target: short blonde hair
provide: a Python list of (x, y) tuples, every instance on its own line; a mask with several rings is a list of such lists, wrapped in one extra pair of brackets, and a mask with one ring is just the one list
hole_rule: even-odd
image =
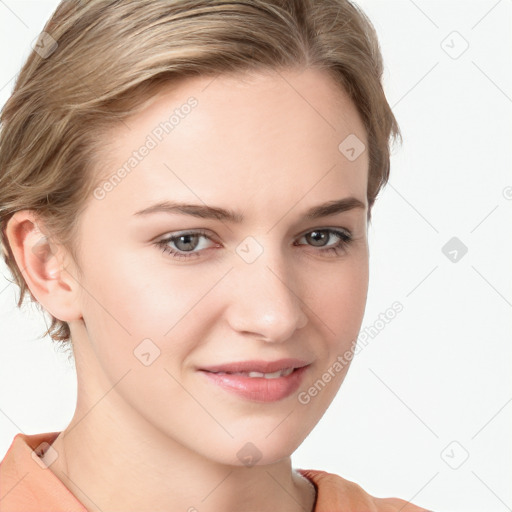
[[(400, 131), (382, 88), (383, 61), (376, 33), (369, 19), (357, 6), (346, 0), (78, 0), (61, 2), (44, 27), (44, 52), (33, 50), (21, 70), (12, 93), (2, 110), (0, 120), (0, 230), (4, 259), (20, 290), (19, 308), (27, 292), (35, 302), (16, 263), (5, 233), (6, 224), (14, 212), (25, 209), (33, 210), (45, 225), (47, 232), (66, 248), (78, 264), (79, 244), (76, 234), (77, 221), (95, 186), (98, 170), (106, 165), (101, 149), (106, 131), (141, 109), (161, 89), (188, 77), (270, 69), (313, 68), (326, 70), (354, 102), (366, 128), (369, 154), (368, 215), (380, 189), (388, 181), (390, 166), (389, 145), (392, 139), (401, 139)], [(52, 316), (52, 324), (44, 334), (65, 345), (70, 341), (70, 325)]]

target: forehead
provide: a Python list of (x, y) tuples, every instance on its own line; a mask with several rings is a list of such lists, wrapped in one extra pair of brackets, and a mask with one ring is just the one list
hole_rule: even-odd
[(299, 71), (272, 71), (204, 76), (188, 79), (161, 90), (146, 108), (111, 130), (105, 141), (106, 167), (101, 179), (107, 179), (124, 167), (122, 187), (109, 194), (111, 200), (129, 193), (137, 206), (144, 207), (147, 199), (201, 199), (205, 202), (233, 198), (233, 191), (252, 191), (255, 196), (263, 185), (271, 184), (278, 197), (284, 190), (289, 197), (299, 197), (308, 189), (338, 187), (340, 192), (365, 197), (368, 166), (367, 151), (354, 161), (348, 160), (340, 150), (340, 144), (349, 137), (355, 136), (367, 147), (365, 128), (356, 107), (342, 88), (324, 71), (310, 69)]

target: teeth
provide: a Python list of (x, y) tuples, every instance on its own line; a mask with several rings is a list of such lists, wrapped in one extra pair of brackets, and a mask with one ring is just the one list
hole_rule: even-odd
[(249, 372), (247, 375), (250, 377), (258, 377), (273, 378), (276, 376), (278, 377), (280, 372), (275, 372), (271, 374), (266, 374), (258, 372)]
[(224, 375), (226, 374), (233, 375), (239, 375), (249, 377), (264, 378), (269, 379), (273, 379), (290, 375), (293, 372), (294, 368), (285, 369), (270, 373), (254, 372), (256, 371), (246, 372), (216, 372), (220, 375)]

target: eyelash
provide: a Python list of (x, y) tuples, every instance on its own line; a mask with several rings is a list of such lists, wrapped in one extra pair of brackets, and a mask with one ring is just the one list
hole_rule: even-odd
[[(171, 236), (156, 242), (155, 245), (161, 249), (163, 253), (170, 254), (172, 258), (184, 260), (200, 257), (200, 252), (186, 251), (188, 252), (181, 252), (170, 248), (168, 244), (177, 240), (181, 237), (190, 235), (195, 236), (203, 236), (211, 240), (206, 231), (200, 230), (191, 232), (183, 232), (177, 235)], [(353, 240), (351, 233), (347, 231), (343, 231), (331, 228), (327, 228), (323, 229), (315, 229), (304, 234), (300, 238), (314, 232), (325, 232), (330, 235), (334, 235), (340, 237), (340, 242), (332, 246), (325, 248), (320, 247), (318, 252), (333, 254), (336, 256), (340, 256), (340, 250), (343, 254)]]

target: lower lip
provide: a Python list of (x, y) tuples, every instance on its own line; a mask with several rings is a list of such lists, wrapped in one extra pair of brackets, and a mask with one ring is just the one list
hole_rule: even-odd
[(246, 399), (261, 402), (274, 402), (288, 397), (298, 389), (303, 379), (307, 366), (294, 370), (290, 375), (277, 378), (269, 379), (262, 377), (246, 377), (241, 375), (227, 374), (221, 375), (211, 372), (201, 370), (201, 372), (217, 385)]

